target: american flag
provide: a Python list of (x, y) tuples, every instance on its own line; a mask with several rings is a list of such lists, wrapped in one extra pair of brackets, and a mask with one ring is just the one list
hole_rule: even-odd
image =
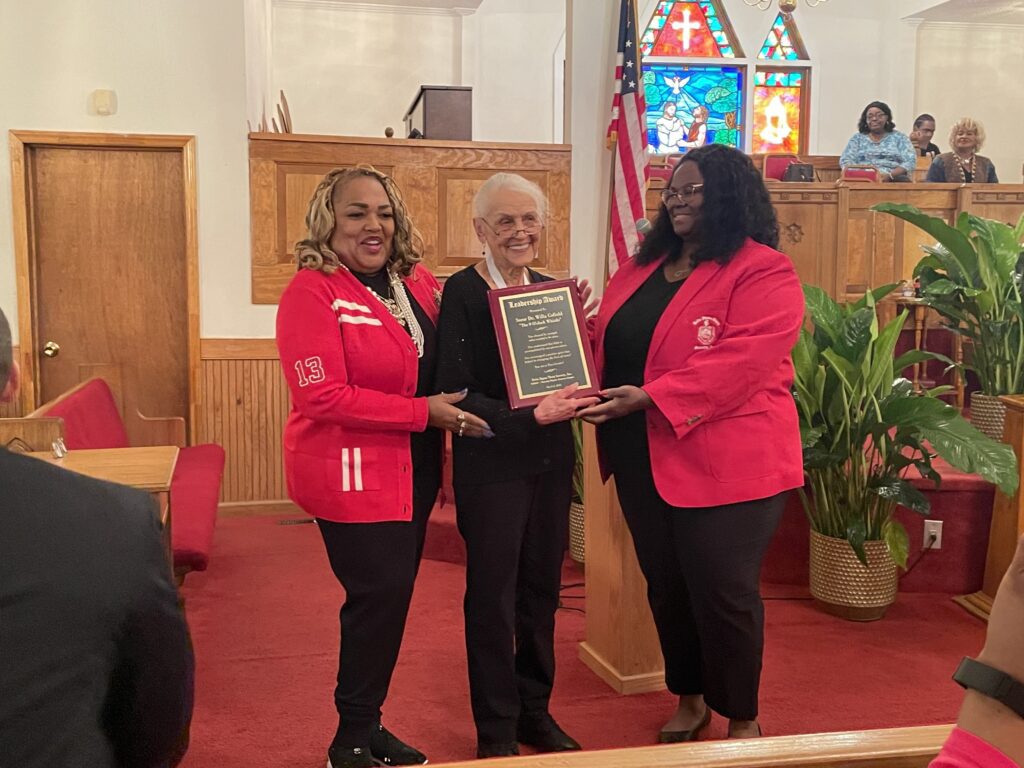
[(647, 134), (645, 124), (645, 103), (639, 57), (634, 0), (622, 0), (621, 5), (611, 122), (608, 129), (609, 146), (614, 144), (613, 187), (611, 206), (611, 230), (608, 271), (609, 277), (635, 253), (639, 240), (635, 222), (645, 216), (644, 200), (648, 178)]

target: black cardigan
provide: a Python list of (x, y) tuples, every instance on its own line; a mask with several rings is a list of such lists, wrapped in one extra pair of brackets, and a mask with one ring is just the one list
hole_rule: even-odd
[[(453, 438), (454, 483), (476, 484), (513, 479), (552, 470), (571, 473), (574, 460), (574, 445), (569, 421), (540, 426), (533, 417), (533, 408), (510, 410), (496, 338), (487, 299), (489, 286), (472, 265), (452, 276), (445, 283), (438, 327), (438, 355), (436, 391), (452, 393), (468, 388), (469, 394), (457, 405), (487, 421), (496, 434), (494, 438)], [(530, 283), (553, 279), (530, 270)]]

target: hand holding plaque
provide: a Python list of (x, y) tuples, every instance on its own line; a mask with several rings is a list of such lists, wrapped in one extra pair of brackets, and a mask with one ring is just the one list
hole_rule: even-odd
[(489, 291), (488, 296), (511, 408), (518, 408), (535, 405), (545, 397), (573, 384), (577, 385), (574, 396), (595, 395), (599, 389), (581, 301), (575, 280), (560, 280)]

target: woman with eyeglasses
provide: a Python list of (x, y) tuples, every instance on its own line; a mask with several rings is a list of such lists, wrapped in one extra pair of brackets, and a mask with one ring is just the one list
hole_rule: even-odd
[[(467, 584), (464, 605), (471, 702), (478, 737), (477, 757), (516, 755), (520, 742), (545, 752), (576, 750), (581, 746), (563, 731), (548, 712), (554, 676), (554, 617), (558, 605), (562, 559), (567, 539), (575, 445), (569, 423), (579, 409), (598, 402), (596, 397), (576, 398), (574, 385), (548, 396), (534, 408), (511, 410), (487, 298), (489, 290), (551, 280), (529, 267), (536, 259), (548, 204), (539, 186), (516, 174), (498, 173), (484, 182), (473, 200), (474, 227), (484, 258), (450, 277), (445, 286), (440, 314), (437, 389), (443, 392), (469, 391), (460, 406), (486, 420), (496, 436), (488, 441), (473, 441), (453, 436), (453, 480), (458, 527), (467, 548)], [(585, 302), (591, 290), (581, 283)]]
[(765, 551), (781, 517), (786, 492), (803, 484), (802, 458), (790, 356), (805, 313), (801, 285), (790, 259), (778, 250), (778, 223), (764, 182), (745, 153), (716, 143), (687, 152), (676, 165), (654, 225), (635, 257), (619, 268), (606, 289), (594, 332), (596, 363), (602, 379), (602, 402), (579, 413), (596, 426), (603, 479), (614, 476), (620, 505), (632, 535), (664, 657), (666, 684), (679, 703), (657, 738), (661, 743), (693, 741), (715, 712), (728, 719), (729, 737), (759, 737), (758, 694), (763, 648), (763, 607), (759, 592), (759, 574)]
[(850, 166), (870, 166), (877, 170), (881, 182), (909, 182), (917, 161), (917, 150), (908, 136), (896, 130), (890, 107), (883, 102), (875, 101), (865, 106), (858, 123), (858, 132), (850, 138), (840, 157), (840, 166), (844, 169)]

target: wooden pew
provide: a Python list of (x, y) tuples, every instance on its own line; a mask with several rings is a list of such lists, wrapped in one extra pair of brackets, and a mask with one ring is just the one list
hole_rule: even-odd
[[(803, 281), (821, 287), (839, 301), (857, 299), (867, 288), (911, 279), (915, 267), (923, 256), (920, 246), (932, 242), (924, 232), (894, 217), (872, 211), (871, 207), (880, 202), (907, 203), (952, 223), (962, 211), (1015, 224), (1024, 210), (1024, 184), (973, 185), (917, 183), (895, 184), (888, 183), (800, 182), (773, 182), (767, 184), (778, 217), (780, 232), (780, 248), (791, 257)], [(660, 195), (667, 182), (663, 175), (653, 174), (646, 199), (647, 217), (653, 221), (660, 205)]]
[[(938, 752), (952, 726), (944, 725), (852, 732), (842, 732), (775, 737), (749, 740), (735, 740), (608, 750), (547, 754), (523, 757), (488, 760), (488, 768), (607, 768), (789, 768), (797, 766), (820, 768), (925, 768)], [(452, 768), (480, 763), (441, 763), (435, 768)]]
[(55, 441), (63, 435), (63, 420), (59, 418), (45, 418), (23, 417), (0, 419), (0, 446), (14, 452), (24, 453), (36, 451), (49, 451)]

